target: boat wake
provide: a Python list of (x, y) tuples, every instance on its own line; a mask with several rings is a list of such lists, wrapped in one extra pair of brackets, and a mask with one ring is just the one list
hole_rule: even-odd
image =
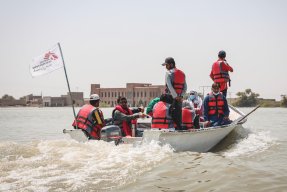
[(139, 146), (131, 145), (122, 145), (116, 146), (112, 143), (108, 143), (103, 141), (94, 141), (82, 143), (69, 139), (64, 139), (60, 140), (53, 140), (37, 141), (24, 144), (9, 142), (0, 142), (0, 191), (52, 191), (56, 190), (71, 191), (80, 191), (109, 190), (132, 182), (141, 174), (152, 169), (162, 163), (171, 159), (173, 155), (173, 149), (166, 145), (161, 147), (156, 143), (143, 144)]
[(237, 129), (225, 139), (221, 145), (225, 145), (225, 150), (221, 151), (220, 154), (226, 157), (245, 156), (250, 156), (264, 151), (268, 149), (273, 145), (276, 144), (276, 138), (271, 137), (270, 131), (258, 131), (254, 132), (253, 133), (252, 128), (248, 129), (241, 127)]

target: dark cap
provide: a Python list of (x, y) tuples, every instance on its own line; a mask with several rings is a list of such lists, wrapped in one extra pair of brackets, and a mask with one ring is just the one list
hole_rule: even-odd
[(224, 50), (220, 50), (222, 51), (219, 51), (218, 56), (220, 58), (225, 58), (226, 56), (226, 52)]
[(162, 66), (165, 66), (167, 64), (175, 64), (175, 62), (173, 58), (171, 57), (169, 57), (165, 59), (165, 63), (162, 64)]
[(172, 104), (173, 100), (173, 99), (172, 95), (168, 94), (162, 94), (160, 97), (160, 101), (162, 101), (169, 104)]

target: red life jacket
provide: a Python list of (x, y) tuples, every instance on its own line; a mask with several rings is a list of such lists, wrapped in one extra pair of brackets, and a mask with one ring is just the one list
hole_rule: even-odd
[[(173, 81), (172, 83), (173, 87), (178, 95), (181, 95), (183, 91), (185, 82), (185, 74), (180, 70), (176, 68), (174, 68), (174, 72), (172, 73), (173, 77)], [(168, 88), (166, 85), (166, 89), (168, 90)]]
[(217, 113), (218, 117), (220, 115), (224, 115), (224, 110), (223, 112), (224, 106), (224, 102), (222, 93), (218, 93), (220, 94), (216, 97), (212, 94), (214, 93), (209, 93), (208, 110), (208, 115), (216, 115)]
[(190, 109), (184, 108), (182, 110), (182, 128), (191, 129), (193, 128), (193, 120), (192, 111)]
[(228, 71), (223, 71), (221, 66), (224, 61), (220, 60), (219, 60), (215, 62), (212, 67), (213, 81), (216, 83), (228, 82), (230, 78), (229, 75)]
[(99, 124), (96, 119), (93, 118), (93, 112), (97, 109), (93, 106), (88, 104), (82, 107), (78, 113), (76, 119), (77, 120), (73, 122), (72, 126), (76, 127), (76, 121), (77, 123), (77, 127), (84, 130), (89, 133), (92, 138), (95, 139), (99, 139), (100, 137), (100, 131), (103, 126), (104, 118), (102, 113), (99, 109), (100, 116), (102, 123), (103, 124)]
[[(132, 130), (130, 124), (126, 121), (122, 121), (122, 130), (126, 137), (127, 136), (132, 136)], [(117, 105), (114, 110), (113, 113), (116, 110), (120, 111), (120, 112), (125, 114), (126, 115), (131, 115), (133, 114), (131, 110), (129, 108), (127, 109), (122, 108), (122, 106), (121, 105)], [(132, 124), (136, 124), (136, 120), (132, 120), (132, 122), (131, 120)]]
[(160, 101), (154, 106), (153, 111), (152, 121), (151, 128), (159, 128), (163, 129), (172, 128), (174, 126), (173, 123), (171, 116), (169, 114), (169, 108), (166, 103)]

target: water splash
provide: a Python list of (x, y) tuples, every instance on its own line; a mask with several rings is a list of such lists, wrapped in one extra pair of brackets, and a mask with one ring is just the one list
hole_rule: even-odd
[(271, 136), (270, 131), (261, 131), (259, 132), (249, 132), (249, 134), (245, 137), (241, 139), (236, 141), (233, 145), (229, 146), (227, 150), (222, 153), (223, 156), (230, 157), (240, 156), (242, 155), (247, 156), (254, 155), (254, 154), (262, 152), (268, 149), (268, 148), (276, 143), (276, 139), (272, 137)]
[(145, 172), (162, 163), (171, 159), (173, 155), (173, 150), (168, 146), (160, 146), (156, 143), (143, 144), (139, 146), (126, 145), (115, 146), (114, 144), (101, 141), (93, 141), (84, 143), (80, 143), (73, 140), (47, 140), (43, 141), (32, 142), (24, 145), (10, 142), (0, 143), (0, 173), (0, 191), (15, 191), (19, 190), (34, 191), (51, 191), (56, 190), (61, 191), (77, 191), (81, 190), (85, 191), (94, 190), (108, 190), (135, 181), (138, 176)]

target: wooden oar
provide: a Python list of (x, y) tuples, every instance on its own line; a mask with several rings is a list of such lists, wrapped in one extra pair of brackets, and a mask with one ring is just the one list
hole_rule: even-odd
[(237, 124), (241, 124), (239, 123), (252, 113), (260, 107), (260, 105), (257, 105), (255, 108), (245, 115), (241, 117), (238, 121), (233, 122), (233, 123)]

